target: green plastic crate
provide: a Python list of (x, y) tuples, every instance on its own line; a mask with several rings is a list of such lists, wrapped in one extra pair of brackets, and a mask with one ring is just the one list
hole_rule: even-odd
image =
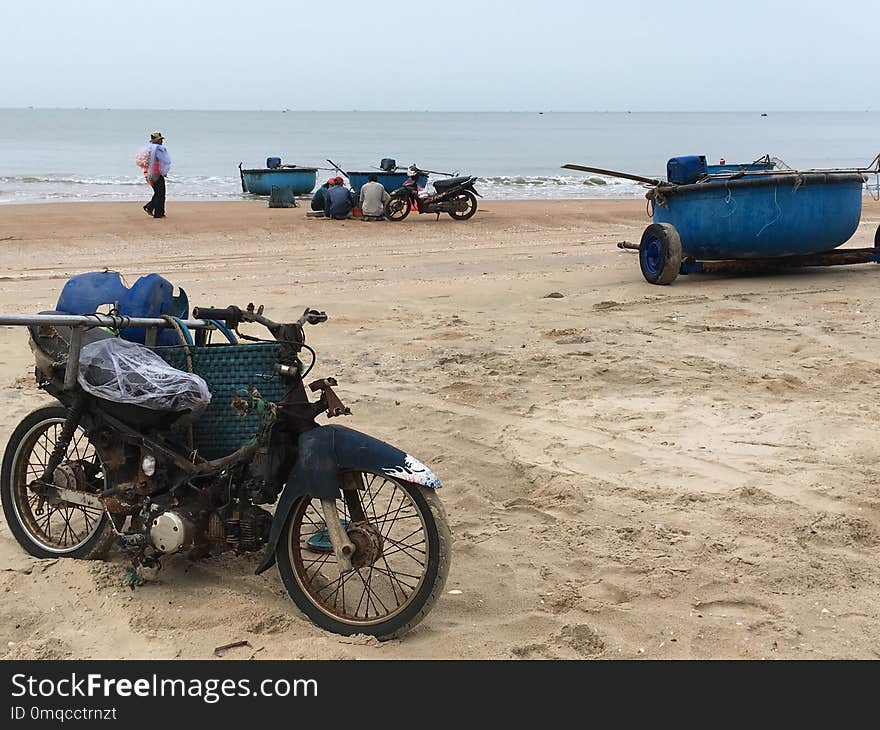
[[(232, 406), (233, 390), (244, 396), (253, 384), (265, 400), (279, 402), (285, 394), (285, 389), (274, 370), (279, 345), (275, 343), (257, 343), (253, 344), (227, 344), (189, 347), (193, 364), (193, 371), (205, 380), (212, 395), (211, 404), (193, 425), (194, 446), (203, 458), (216, 459), (227, 455), (253, 440), (259, 427), (259, 416), (255, 412), (242, 417)], [(186, 352), (183, 346), (153, 348), (155, 352), (173, 367), (187, 371)]]

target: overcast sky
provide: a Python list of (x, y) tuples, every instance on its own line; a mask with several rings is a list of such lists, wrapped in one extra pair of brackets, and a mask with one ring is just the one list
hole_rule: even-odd
[(0, 80), (0, 107), (55, 107), (196, 109), (583, 111), (601, 110), (877, 110), (877, 50), (880, 9), (879, 0), (609, 0), (605, 2), (562, 0), (416, 0), (407, 3), (396, 0), (235, 0), (147, 0), (2, 0), (0, 39), (5, 64)]

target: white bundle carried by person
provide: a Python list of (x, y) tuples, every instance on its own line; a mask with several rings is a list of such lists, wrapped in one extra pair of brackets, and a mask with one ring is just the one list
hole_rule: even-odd
[(147, 146), (138, 151), (135, 156), (135, 164), (143, 170), (146, 170), (149, 165), (151, 154), (149, 144)]

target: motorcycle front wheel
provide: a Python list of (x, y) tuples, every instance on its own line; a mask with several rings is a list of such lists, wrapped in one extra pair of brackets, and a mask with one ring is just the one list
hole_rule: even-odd
[(406, 196), (392, 196), (385, 206), (385, 215), (387, 219), (395, 222), (404, 220), (409, 214), (411, 210), (411, 202)]
[(449, 201), (456, 209), (448, 211), (449, 216), (456, 220), (468, 220), (477, 212), (477, 201), (476, 196), (468, 191), (463, 191)]
[(325, 524), (320, 500), (304, 496), (294, 505), (276, 549), (277, 562), (282, 579), (291, 597), (301, 611), (320, 628), (342, 635), (365, 634), (385, 640), (401, 636), (421, 621), (430, 610), (442, 592), (451, 563), (451, 538), (444, 510), (435, 490), (400, 481), (389, 476), (368, 472), (347, 472), (343, 477), (343, 498), (336, 501), (338, 515), (356, 549), (352, 557), (353, 570), (340, 576)]
[[(106, 511), (61, 501), (53, 502), (42, 498), (30, 489), (29, 484), (42, 477), (47, 462), (59, 438), (67, 416), (66, 408), (51, 405), (31, 413), (20, 423), (9, 439), (0, 471), (0, 497), (6, 521), (14, 537), (27, 552), (39, 558), (68, 557), (83, 559), (101, 559), (113, 544), (115, 534)], [(104, 467), (96, 450), (83, 430), (78, 428), (55, 474), (55, 482), (63, 481), (68, 488), (98, 494), (107, 487)]]

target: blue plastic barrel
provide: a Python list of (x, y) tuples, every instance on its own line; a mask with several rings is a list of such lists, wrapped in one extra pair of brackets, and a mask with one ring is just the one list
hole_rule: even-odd
[(693, 183), (707, 174), (707, 164), (705, 155), (693, 155), (689, 156), (672, 157), (667, 164), (667, 179), (670, 183), (677, 184), (688, 184)]
[[(178, 297), (173, 297), (173, 285), (158, 274), (152, 273), (141, 277), (129, 288), (124, 285), (118, 272), (107, 271), (103, 272), (90, 272), (74, 276), (65, 284), (56, 306), (56, 311), (74, 314), (90, 314), (107, 305), (116, 308), (120, 314), (131, 317), (156, 318), (166, 314), (186, 318), (188, 314), (188, 299), (182, 288)], [(121, 332), (123, 339), (143, 343), (145, 339), (145, 329), (128, 327)], [(178, 344), (177, 334), (172, 330), (165, 329), (159, 333), (157, 344), (170, 345)]]

